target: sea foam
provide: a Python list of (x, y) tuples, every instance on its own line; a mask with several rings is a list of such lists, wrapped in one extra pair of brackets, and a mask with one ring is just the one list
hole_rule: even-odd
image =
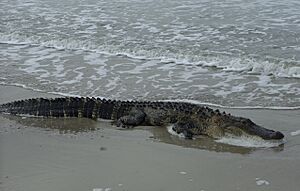
[(296, 131), (289, 133), (292, 135), (290, 136), (295, 136), (300, 135), (300, 130), (296, 130)]
[(97, 44), (88, 40), (66, 39), (54, 39), (50, 40), (46, 39), (38, 38), (34, 36), (30, 36), (30, 37), (17, 34), (0, 34), (0, 43), (4, 44), (19, 45), (25, 45), (40, 46), (48, 48), (54, 48), (58, 50), (79, 50), (98, 53), (113, 56), (121, 55), (123, 56), (135, 59), (159, 60), (161, 62), (173, 62), (178, 64), (197, 65), (207, 67), (212, 67), (229, 72), (244, 72), (251, 74), (273, 75), (277, 77), (292, 78), (300, 78), (300, 68), (299, 63), (291, 64), (298, 61), (290, 60), (285, 60), (279, 59), (279, 61), (275, 58), (271, 61), (254, 59), (250, 57), (235, 57), (231, 55), (224, 55), (222, 52), (217, 54), (212, 54), (208, 57), (201, 54), (197, 55), (186, 53), (164, 51), (164, 49), (160, 49), (146, 50), (138, 46), (134, 46), (129, 48), (122, 44), (118, 45)]
[(237, 146), (247, 147), (254, 148), (268, 148), (277, 147), (285, 143), (286, 142), (284, 139), (280, 140), (264, 140), (258, 137), (243, 136), (239, 137), (235, 136), (226, 136), (216, 140), (216, 142), (221, 143)]

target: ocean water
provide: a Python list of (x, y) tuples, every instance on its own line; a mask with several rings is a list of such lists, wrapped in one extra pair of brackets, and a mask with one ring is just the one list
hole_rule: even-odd
[(130, 0), (0, 0), (0, 84), (15, 85), (47, 92), (53, 92), (65, 95), (94, 96), (116, 99), (181, 100), (232, 107), (282, 108), (291, 109), (300, 107), (300, 0), (294, 0)]

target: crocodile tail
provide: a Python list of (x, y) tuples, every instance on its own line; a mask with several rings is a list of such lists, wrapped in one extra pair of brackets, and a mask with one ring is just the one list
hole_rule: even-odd
[(101, 104), (103, 100), (92, 98), (66, 97), (61, 98), (57, 98), (51, 99), (39, 98), (22, 100), (8, 103), (0, 105), (0, 113), (8, 113), (16, 115), (27, 115), (49, 117), (82, 117), (95, 119), (101, 116), (106, 118), (110, 118), (106, 112), (104, 117), (104, 111), (100, 110), (108, 107), (107, 104)]
[(114, 119), (115, 113), (117, 113), (121, 101), (114, 101), (103, 99), (98, 98), (70, 97), (63, 97), (61, 98), (55, 98), (51, 99), (39, 98), (22, 100), (8, 103), (0, 105), (0, 113), (8, 113), (16, 115), (27, 115), (49, 117), (81, 117), (95, 119), (99, 118), (106, 119)]

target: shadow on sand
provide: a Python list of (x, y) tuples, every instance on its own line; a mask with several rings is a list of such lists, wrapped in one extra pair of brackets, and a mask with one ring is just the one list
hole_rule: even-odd
[[(190, 140), (181, 138), (170, 134), (165, 128), (161, 127), (138, 127), (134, 129), (128, 129), (128, 131), (132, 131), (134, 133), (136, 129), (140, 130), (149, 131), (152, 135), (148, 138), (158, 142), (180, 146), (185, 148), (189, 148), (205, 150), (217, 152), (226, 152), (240, 154), (249, 154), (254, 152), (258, 150), (266, 149), (271, 150), (275, 152), (279, 152), (284, 150), (284, 145), (272, 148), (256, 148), (237, 146), (220, 143), (216, 142), (212, 138), (204, 136), (199, 137), (194, 140)], [(75, 134), (87, 132), (96, 131), (100, 129), (114, 129), (118, 131), (110, 122), (96, 121), (90, 119), (82, 118), (47, 118), (25, 117), (16, 116), (8, 115), (1, 115), (5, 118), (16, 122), (25, 127), (31, 127), (42, 128), (48, 131), (57, 130), (61, 134)]]

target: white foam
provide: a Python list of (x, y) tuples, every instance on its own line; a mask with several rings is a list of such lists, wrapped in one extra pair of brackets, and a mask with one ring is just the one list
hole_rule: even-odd
[(70, 80), (66, 80), (60, 83), (57, 84), (63, 85), (68, 84), (66, 85), (75, 84), (80, 84), (80, 81), (83, 79), (84, 73), (79, 70), (85, 69), (85, 67), (79, 67), (75, 69), (72, 71), (78, 75), (74, 77), (76, 78), (74, 78)]
[(93, 188), (93, 191), (112, 191), (112, 188)]
[(1, 34), (0, 37), (0, 43), (6, 44), (17, 45), (29, 45), (27, 44), (33, 45), (37, 45), (37, 44), (34, 39), (33, 37), (29, 37), (17, 34), (11, 33), (13, 34)]
[(142, 64), (135, 65), (135, 68), (134, 68), (130, 70), (120, 72), (122, 71), (118, 72), (120, 73), (133, 74), (139, 75), (137, 74), (142, 74), (144, 71), (148, 69), (148, 70), (153, 67), (159, 65), (159, 64), (160, 63), (155, 60), (149, 60), (151, 61), (147, 61)]
[[(42, 92), (51, 94), (64, 96), (67, 97), (81, 97), (81, 95), (69, 93), (57, 92), (50, 92), (52, 91), (46, 92), (40, 89), (34, 88), (31, 87), (23, 84), (15, 83), (10, 83), (0, 82), (0, 85), (13, 86), (19, 87), (30, 90), (38, 92)], [(104, 97), (100, 97), (98, 98), (102, 98)]]
[(216, 142), (221, 143), (229, 144), (230, 145), (246, 147), (255, 148), (268, 148), (277, 147), (285, 143), (286, 142), (284, 139), (280, 140), (263, 140), (263, 139), (259, 137), (247, 136), (242, 136), (238, 137), (234, 136), (226, 136), (216, 140)]
[[(296, 65), (284, 64), (285, 63), (298, 62), (291, 60), (282, 60), (278, 63), (245, 57), (236, 57), (224, 55), (220, 53), (215, 56), (206, 57), (199, 55), (195, 55), (183, 52), (170, 52), (163, 50), (145, 50), (138, 46), (128, 48), (124, 45), (98, 45), (92, 41), (87, 40), (65, 39), (60, 40), (56, 39), (50, 40), (45, 40), (37, 38), (33, 36), (29, 37), (16, 34), (0, 34), (0, 43), (15, 44), (20, 44), (39, 45), (45, 47), (54, 48), (60, 50), (81, 50), (99, 53), (109, 55), (122, 55), (130, 58), (141, 59), (158, 60), (162, 62), (167, 61), (173, 61), (176, 63), (181, 63), (197, 65), (197, 64), (208, 67), (215, 67), (221, 70), (227, 71), (238, 72), (244, 71), (248, 73), (252, 73), (265, 75), (269, 75), (271, 74), (278, 77), (285, 77), (300, 78), (300, 67)], [(193, 40), (190, 36), (183, 38)], [(177, 36), (176, 38), (182, 38), (182, 36)]]
[(300, 130), (296, 130), (296, 131), (289, 133), (292, 135), (290, 136), (295, 136), (300, 135)]
[(113, 79), (109, 79), (107, 84), (104, 86), (106, 87), (108, 92), (113, 90), (118, 87), (118, 85), (120, 82), (120, 77), (117, 77)]
[[(239, 57), (223, 56), (219, 56), (217, 57), (211, 57), (205, 60), (200, 60), (199, 63), (200, 64), (204, 66), (215, 67), (222, 70), (227, 71), (239, 72), (244, 71), (250, 74), (254, 73), (256, 74), (269, 75), (271, 74), (278, 77), (288, 77), (299, 78), (300, 76), (300, 67), (298, 66), (291, 66), (288, 64), (283, 64), (293, 62), (292, 60), (281, 60), (281, 62), (280, 63), (276, 63), (268, 61), (258, 60), (252, 58), (244, 57)], [(275, 57), (274, 60), (278, 60)]]
[(256, 184), (259, 186), (265, 185), (269, 185), (270, 184), (269, 181), (258, 178), (256, 178)]
[(183, 175), (186, 175), (188, 173), (184, 171), (180, 171), (179, 173)]
[(51, 94), (58, 95), (66, 97), (81, 97), (81, 95), (69, 93), (57, 92), (45, 92)]
[[(179, 102), (190, 103), (198, 105), (208, 106), (229, 109), (260, 109), (279, 110), (296, 110), (300, 109), (300, 106), (290, 107), (261, 106), (228, 106), (217, 104), (207, 102), (203, 102), (198, 100), (186, 99), (174, 99), (170, 100), (166, 99), (167, 100), (159, 100), (157, 101), (168, 102)], [(43, 92), (51, 94), (59, 95), (63, 96), (78, 97), (84, 96), (76, 93), (70, 93), (50, 91), (46, 91), (36, 88), (31, 87), (24, 84), (16, 83), (9, 83), (1, 81), (0, 80), (0, 85), (4, 85), (21, 87), (25, 89), (28, 89), (39, 92)], [(108, 85), (107, 83), (107, 88), (112, 89), (114, 89), (120, 79), (118, 78), (113, 79), (115, 80), (109, 80)], [(96, 96), (95, 97), (104, 98), (106, 97)]]
[(26, 89), (32, 90), (38, 92), (45, 92), (39, 89), (30, 87), (26, 85), (18, 83), (10, 83), (0, 82), (1, 85), (13, 86), (20, 87)]
[(167, 131), (172, 135), (177, 136), (181, 138), (185, 138), (184, 134), (182, 133), (179, 134), (175, 132), (172, 128), (173, 128), (173, 125), (168, 125), (167, 127)]
[(198, 105), (203, 105), (215, 107), (222, 108), (239, 109), (262, 109), (279, 110), (296, 110), (300, 109), (300, 106), (291, 107), (287, 107), (271, 106), (225, 106), (223, 105), (206, 102), (202, 102), (197, 100), (185, 99), (173, 99), (171, 100), (160, 100), (158, 101), (169, 102), (181, 102), (190, 103)]

